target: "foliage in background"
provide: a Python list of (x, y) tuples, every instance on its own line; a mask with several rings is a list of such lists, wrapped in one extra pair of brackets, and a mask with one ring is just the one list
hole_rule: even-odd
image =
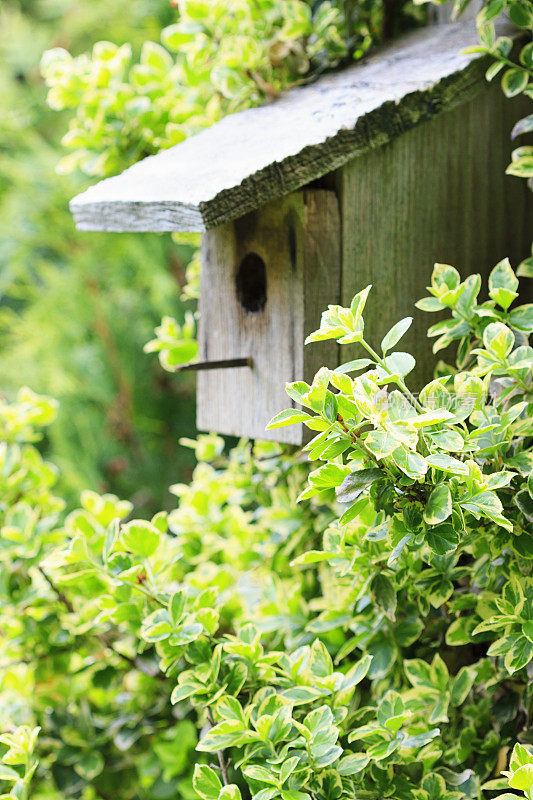
[[(290, 388), (312, 413), (296, 412), (317, 435), (307, 454), (322, 464), (311, 473), (298, 455), (287, 456), (275, 445), (238, 445), (225, 460), (219, 436), (185, 441), (199, 461), (191, 483), (172, 486), (179, 507), (146, 520), (131, 519), (131, 503), (84, 491), (81, 508), (63, 520), (62, 503), (53, 495), (57, 472), (34, 443), (55, 415), (54, 403), (27, 390), (1, 407), (0, 602), (0, 728), (28, 743), (40, 726), (32, 788), (33, 798), (234, 800), (251, 795), (258, 800), (383, 800), (457, 800), (493, 796), (509, 787), (531, 800), (533, 791), (531, 743), (532, 560), (531, 349), (525, 341), (532, 328), (531, 307), (513, 308), (518, 281), (504, 261), (492, 273), (488, 301), (478, 303), (479, 278), (462, 281), (452, 267), (437, 267), (423, 309), (451, 309), (452, 318), (433, 327), (437, 349), (457, 339), (459, 359), (415, 401), (404, 383), (413, 359), (393, 350), (409, 323), (404, 319), (384, 337), (383, 351), (333, 372), (321, 370), (311, 387), (300, 384)], [(118, 297), (122, 352), (138, 308), (124, 304), (122, 292), (140, 275), (142, 291), (157, 285), (165, 297), (168, 277), (154, 278), (140, 248), (108, 297), (106, 283), (97, 294), (109, 313)], [(147, 349), (159, 352), (162, 364), (169, 369), (193, 347), (190, 320), (165, 318)], [(10, 764), (11, 742), (4, 737), (0, 749), (0, 778), (11, 800), (26, 794), (34, 762), (29, 747)], [(318, 335), (363, 342), (364, 291), (348, 309), (331, 308)], [(42, 302), (38, 290), (47, 284), (39, 273), (36, 291), (25, 270), (23, 285), (34, 293), (32, 309)], [(45, 1), (18, 4), (18, 11), (67, 6)], [(111, 237), (103, 237), (99, 260), (124, 258), (109, 252)], [(97, 156), (114, 147), (113, 134), (99, 141)], [(144, 6), (128, 2), (121, 25)], [(43, 337), (48, 315), (42, 311), (36, 337)], [(92, 296), (85, 271), (79, 297)], [(293, 409), (273, 424), (296, 422)], [(85, 255), (96, 277), (103, 266)], [(507, 750), (517, 742), (506, 775)], [(51, 314), (58, 300), (46, 293)], [(16, 312), (16, 292), (8, 296)]]
[(143, 157), (175, 144), (228, 113), (272, 99), (282, 90), (338, 65), (350, 56), (360, 59), (385, 32), (388, 36), (411, 16), (412, 25), (417, 14), (408, 1), (397, 6), (378, 0), (321, 0), (317, 3), (298, 0), (177, 0), (177, 21), (162, 30), (161, 43), (145, 41), (138, 62), (133, 60), (130, 45), (117, 46), (107, 41), (96, 43), (91, 54), (74, 57), (62, 47), (48, 51), (42, 59), (42, 71), (49, 88), (48, 101), (52, 108), (76, 112), (63, 139), (64, 146), (74, 151), (60, 162), (59, 171), (70, 172), (78, 167), (89, 175), (102, 176), (113, 174)]
[[(490, 81), (500, 74), (502, 89), (505, 95), (510, 98), (522, 94), (533, 100), (533, 0), (490, 0), (477, 17), (480, 45), (470, 51), (483, 53), (492, 57), (494, 62), (487, 71), (486, 78)], [(506, 171), (509, 174), (528, 179), (529, 185), (533, 189), (533, 146), (525, 145), (514, 150), (511, 163)], [(513, 40), (508, 36), (497, 36), (494, 21), (500, 16), (505, 14), (511, 21), (526, 40), (513, 50)], [(515, 123), (512, 133), (513, 139), (533, 131), (533, 113)]]
[[(197, 741), (197, 714), (188, 707), (173, 708), (170, 699), (174, 682), (163, 678), (153, 646), (140, 639), (141, 607), (136, 613), (135, 595), (144, 591), (143, 567), (138, 575), (131, 570), (130, 584), (114, 583), (122, 602), (119, 609), (107, 594), (107, 576), (63, 566), (65, 545), (82, 530), (86, 545), (99, 558), (103, 531), (114, 519), (130, 513), (132, 505), (111, 495), (82, 494), (82, 508), (72, 513), (61, 525), (63, 503), (53, 492), (59, 471), (39, 454), (37, 443), (54, 419), (57, 403), (23, 389), (15, 401), (0, 405), (0, 493), (3, 501), (0, 507), (0, 645), (1, 731), (22, 725), (41, 727), (37, 750), (40, 764), (33, 779), (32, 798), (76, 797), (157, 800), (172, 797), (192, 798), (193, 751)], [(251, 446), (244, 442), (223, 459), (223, 439), (205, 436), (183, 443), (194, 449), (199, 462), (190, 485), (178, 484), (171, 489), (179, 499), (179, 507), (167, 516), (171, 530), (159, 552), (161, 579), (187, 586), (193, 596), (220, 591), (223, 623), (231, 629), (234, 619), (245, 619), (259, 613), (267, 630), (276, 630), (278, 605), (297, 638), (306, 618), (303, 610), (316, 592), (310, 581), (295, 594), (300, 581), (291, 574), (288, 561), (311, 543), (317, 547), (322, 529), (332, 520), (333, 512), (310, 503), (297, 508), (296, 499), (308, 469), (295, 458), (284, 457), (276, 444)], [(139, 534), (150, 550), (154, 530), (166, 530), (167, 514), (159, 514), (152, 522), (129, 526), (128, 541), (140, 543)]]
[[(26, 391), (0, 411), (3, 426), (1, 616), (3, 668), (3, 723), (41, 726), (33, 797), (134, 798), (184, 797), (205, 800), (336, 800), (359, 797), (369, 800), (477, 800), (484, 789), (490, 798), (509, 785), (530, 799), (533, 782), (531, 668), (533, 661), (533, 563), (532, 349), (526, 341), (533, 328), (533, 306), (516, 306), (518, 280), (507, 261), (491, 272), (488, 301), (479, 302), (480, 276), (461, 281), (453, 267), (436, 265), (423, 310), (448, 310), (451, 317), (430, 328), (437, 349), (456, 341), (457, 362), (413, 399), (405, 382), (414, 360), (395, 348), (411, 320), (402, 320), (385, 335), (379, 355), (364, 340), (364, 307), (369, 289), (357, 294), (350, 308), (330, 307), (311, 341), (329, 338), (363, 345), (364, 357), (334, 370), (321, 369), (311, 385), (291, 384), (287, 390), (307, 411), (287, 410), (272, 422), (273, 427), (301, 421), (317, 434), (305, 450), (320, 465), (309, 474), (299, 455), (281, 455), (278, 445), (239, 445), (225, 461), (219, 436), (186, 441), (200, 459), (191, 484), (171, 487), (179, 506), (150, 520), (131, 519), (131, 504), (86, 491), (81, 508), (59, 523), (60, 505), (51, 492), (56, 475), (34, 447), (35, 429), (52, 422), (53, 404)], [(517, 742), (506, 778), (507, 752)]]
[(44, 446), (61, 469), (60, 493), (75, 504), (82, 489), (110, 490), (132, 498), (146, 510), (160, 508), (166, 498), (165, 485), (191, 470), (192, 460), (176, 446), (178, 437), (194, 431), (193, 381), (171, 384), (139, 353), (161, 315), (171, 313), (182, 321), (184, 312), (178, 296), (192, 248), (171, 242), (170, 237), (117, 235), (81, 236), (75, 232), (67, 201), (84, 186), (80, 176), (58, 177), (54, 170), (60, 155), (59, 139), (66, 119), (45, 107), (46, 92), (38, 70), (43, 49), (57, 44), (79, 50), (105, 35), (120, 41), (132, 40), (135, 52), (175, 16), (166, 0), (94, 0), (90, 4), (73, 0), (5, 0), (0, 7), (0, 150), (0, 392), (13, 398), (22, 383), (37, 391), (51, 394), (60, 401), (58, 421), (50, 430)]
[[(486, 76), (489, 81), (501, 74), (502, 89), (507, 97), (514, 97), (521, 94), (533, 100), (533, 0), (491, 0), (479, 14), (477, 19), (480, 41), (480, 50), (494, 58), (494, 62), (487, 71)], [(533, 146), (526, 144), (515, 149), (512, 154), (512, 160), (507, 169), (508, 174), (527, 179), (529, 188), (533, 190)], [(507, 36), (496, 36), (494, 20), (505, 13), (520, 31), (522, 37), (526, 39), (525, 43), (521, 42), (518, 49)], [(517, 121), (510, 136), (514, 139), (533, 133), (533, 113)], [(532, 255), (524, 260), (518, 267), (517, 274), (522, 277), (533, 278), (533, 243)]]
[[(479, 51), (489, 55), (495, 60), (485, 75), (489, 81), (500, 75), (502, 88), (507, 97), (513, 97), (522, 94), (533, 100), (533, 0), (490, 0), (479, 14), (477, 20), (480, 39)], [(529, 187), (533, 190), (533, 146), (526, 144), (515, 149), (512, 154), (512, 160), (507, 169), (508, 174), (527, 179)], [(511, 39), (506, 36), (496, 36), (494, 20), (505, 13), (527, 41), (514, 48)], [(516, 122), (511, 135), (513, 139), (533, 133), (533, 113)], [(533, 244), (532, 255), (524, 260), (518, 269), (517, 274), (523, 277), (533, 278)]]
[[(467, 49), (466, 52), (484, 54), (495, 60), (486, 71), (486, 80), (491, 81), (500, 76), (502, 89), (505, 95), (510, 98), (523, 94), (529, 99), (533, 99), (533, 0), (488, 0), (483, 6), (476, 18), (479, 36), (479, 45)], [(515, 149), (507, 173), (519, 177), (528, 179), (529, 186), (533, 189), (533, 146), (525, 145)], [(512, 131), (512, 138), (515, 139), (533, 131), (533, 113), (517, 122)], [(497, 35), (496, 24), (503, 20), (510, 22), (518, 29), (519, 37), (518, 44), (513, 43), (513, 39), (507, 35)], [(472, 0), (454, 0), (452, 7), (452, 17), (457, 18)], [(530, 259), (518, 274), (529, 277), (533, 275), (533, 263)], [(444, 4), (448, 0), (430, 0), (436, 4)], [(423, 4), (427, 0), (417, 0)]]

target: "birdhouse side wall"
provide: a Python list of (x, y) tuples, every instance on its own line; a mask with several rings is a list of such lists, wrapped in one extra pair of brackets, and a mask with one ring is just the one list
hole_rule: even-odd
[[(342, 299), (347, 306), (354, 294), (370, 282), (373, 286), (365, 311), (365, 333), (371, 343), (378, 348), (382, 337), (395, 322), (406, 316), (414, 316), (414, 324), (397, 348), (414, 354), (418, 365), (409, 378), (411, 387), (418, 389), (432, 378), (436, 360), (426, 335), (428, 326), (438, 320), (438, 315), (420, 312), (413, 306), (416, 300), (426, 295), (434, 262), (448, 263), (456, 267), (464, 278), (477, 271), (484, 279), (498, 261), (508, 256), (515, 267), (530, 252), (533, 217), (532, 195), (525, 182), (505, 174), (513, 146), (510, 136), (513, 124), (528, 111), (523, 99), (510, 100), (504, 97), (499, 86), (487, 85), (480, 93), (457, 108), (404, 133), (391, 142), (354, 160), (336, 173), (334, 182), (339, 194), (343, 229), (342, 246)], [(342, 361), (355, 357), (355, 348), (342, 348)]]

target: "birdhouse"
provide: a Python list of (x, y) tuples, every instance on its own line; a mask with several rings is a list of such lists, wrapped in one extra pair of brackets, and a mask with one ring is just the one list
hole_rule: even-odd
[[(510, 133), (514, 122), (524, 113), (520, 99), (510, 101), (485, 81), (486, 58), (462, 52), (478, 40), (471, 24), (448, 24), (412, 33), (359, 63), (288, 92), (268, 105), (236, 113), (189, 139), (91, 187), (70, 203), (79, 230), (134, 231), (203, 231), (199, 327), (199, 360), (205, 368), (198, 376), (197, 428), (235, 435), (301, 443), (303, 432), (295, 426), (265, 432), (269, 419), (290, 403), (284, 389), (286, 382), (310, 378), (323, 363), (333, 368), (340, 362), (337, 343), (326, 342), (303, 348), (304, 337), (319, 326), (321, 311), (330, 303), (349, 305), (352, 296), (369, 282), (374, 285), (365, 313), (366, 331), (376, 343), (397, 319), (413, 313), (413, 302), (424, 294), (434, 260), (455, 265), (464, 273), (485, 273), (505, 255), (516, 262), (528, 254), (533, 209), (525, 182), (504, 175), (511, 154)], [(420, 312), (403, 344), (419, 362), (414, 382), (429, 378), (433, 367), (426, 336), (427, 321)], [(343, 362), (354, 356), (343, 351)]]

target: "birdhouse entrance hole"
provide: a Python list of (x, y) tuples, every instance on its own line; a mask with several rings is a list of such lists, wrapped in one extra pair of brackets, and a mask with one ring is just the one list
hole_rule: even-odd
[(236, 275), (236, 287), (237, 297), (241, 305), (247, 312), (254, 313), (262, 311), (265, 306), (267, 299), (267, 290), (266, 267), (262, 258), (256, 252), (250, 252), (242, 259)]

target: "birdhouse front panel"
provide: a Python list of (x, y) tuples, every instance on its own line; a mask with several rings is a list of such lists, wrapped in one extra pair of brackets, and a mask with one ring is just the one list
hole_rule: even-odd
[(302, 442), (300, 425), (269, 432), (265, 430), (266, 424), (278, 412), (292, 403), (285, 392), (285, 383), (310, 378), (322, 363), (336, 364), (337, 344), (329, 342), (303, 349), (303, 338), (319, 325), (321, 312), (327, 304), (340, 302), (340, 230), (337, 198), (333, 192), (318, 189), (294, 193), (230, 223), (206, 232), (203, 236), (201, 286), (199, 310), (199, 359), (206, 362), (239, 358), (250, 359), (250, 366), (203, 371), (198, 374), (197, 425), (200, 430), (213, 430), (230, 435), (273, 439), (295, 444)]

